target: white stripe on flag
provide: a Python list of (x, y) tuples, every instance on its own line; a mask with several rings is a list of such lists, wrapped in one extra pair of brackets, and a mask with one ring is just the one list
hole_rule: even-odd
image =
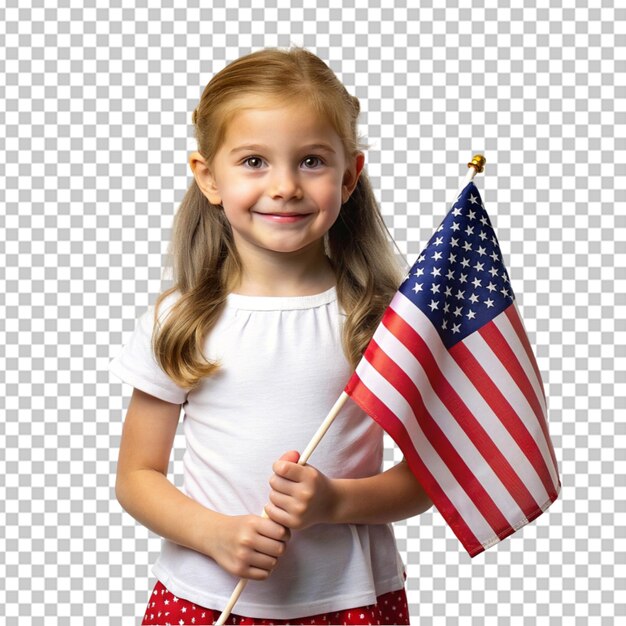
[(527, 353), (508, 317), (506, 314), (499, 314), (493, 321), (496, 326), (500, 331), (507, 342), (511, 347), (530, 382), (536, 397), (542, 409), (544, 415), (547, 415), (547, 408), (544, 399), (544, 395), (541, 388), (542, 383), (538, 380), (533, 366), (528, 357)]
[[(558, 480), (550, 452), (541, 428), (538, 424), (538, 418), (522, 392), (507, 370), (488, 344), (479, 333), (475, 333), (465, 338), (464, 342), (471, 351), (491, 379), (498, 381), (498, 387), (509, 402), (530, 435), (536, 442), (555, 488), (558, 486)], [(543, 498), (535, 499), (540, 506), (548, 497), (547, 493)], [(532, 481), (527, 487), (534, 494)], [(546, 492), (542, 488), (542, 493)]]
[(463, 520), (481, 544), (494, 537), (494, 531), (469, 497), (459, 484), (437, 452), (432, 446), (420, 427), (410, 406), (403, 397), (366, 359), (362, 359), (355, 370), (363, 383), (404, 424), (413, 445), (422, 461), (441, 488), (457, 510), (463, 512)]
[[(511, 526), (519, 525), (520, 519), (526, 519), (525, 514), (480, 452), (433, 389), (422, 365), (404, 345), (382, 324), (377, 331), (376, 341), (380, 348), (407, 373), (418, 389), (426, 408), (471, 472), (477, 479), (493, 500), (499, 510)], [(448, 356), (443, 374), (464, 401), (472, 394), (474, 398), (474, 407), (472, 411), (489, 436), (493, 438), (492, 423), (497, 426), (500, 441), (506, 440), (502, 445), (517, 447), (514, 441), (490, 409), (452, 358)], [(489, 413), (493, 418), (488, 424), (486, 417)], [(461, 381), (462, 390), (458, 389), (456, 381)], [(498, 440), (495, 445), (502, 449), (508, 449), (500, 447)], [(522, 455), (524, 459), (528, 465), (526, 456)], [(429, 320), (424, 321), (430, 325)]]
[[(445, 373), (447, 379), (500, 450), (506, 451), (507, 459), (529, 491), (535, 501), (540, 505), (547, 500), (549, 496), (534, 466), (486, 401), (448, 352), (439, 335), (426, 315), (402, 294), (398, 292), (392, 303), (394, 311), (411, 326), (417, 329), (433, 355), (441, 371)], [(495, 502), (509, 520), (511, 513), (505, 513), (504, 503), (497, 500)], [(482, 356), (474, 352), (474, 347), (467, 346), (482, 365)], [(507, 392), (505, 388), (502, 393), (506, 396)], [(507, 371), (507, 379), (511, 379)], [(467, 344), (467, 338), (462, 342)], [(515, 504), (516, 510), (520, 508)]]

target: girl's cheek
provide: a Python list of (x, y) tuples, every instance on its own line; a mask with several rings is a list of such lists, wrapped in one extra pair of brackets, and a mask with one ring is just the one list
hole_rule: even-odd
[(238, 207), (246, 204), (250, 199), (251, 195), (253, 195), (249, 189), (244, 189), (242, 185), (234, 185), (228, 192), (224, 194), (223, 203), (226, 203), (231, 206)]

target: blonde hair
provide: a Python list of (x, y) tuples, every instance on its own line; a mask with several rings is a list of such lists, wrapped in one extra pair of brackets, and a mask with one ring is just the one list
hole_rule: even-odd
[[(169, 253), (173, 271), (173, 286), (158, 297), (155, 304), (152, 344), (156, 360), (175, 383), (184, 388), (193, 388), (204, 378), (216, 372), (220, 364), (208, 361), (201, 351), (204, 339), (219, 318), (229, 293), (237, 283), (242, 269), (229, 224), (221, 208), (209, 202), (194, 180), (185, 195), (174, 218)], [(302, 102), (327, 119), (340, 137), (347, 156), (355, 156), (360, 149), (357, 124), (360, 107), (358, 99), (350, 95), (329, 67), (314, 54), (296, 46), (288, 50), (264, 49), (242, 57), (228, 65), (214, 76), (205, 88), (192, 117), (199, 151), (209, 164), (223, 141), (229, 122), (238, 111), (242, 98), (253, 95), (268, 98), (269, 102)], [(339, 217), (326, 235), (326, 250), (336, 275), (338, 301), (346, 316), (342, 331), (342, 345), (349, 362), (355, 367), (399, 284), (401, 275), (390, 238), (366, 174), (362, 171), (357, 185), (349, 200), (341, 207)], [(164, 298), (177, 291), (181, 293), (163, 324), (158, 321), (158, 309)]]

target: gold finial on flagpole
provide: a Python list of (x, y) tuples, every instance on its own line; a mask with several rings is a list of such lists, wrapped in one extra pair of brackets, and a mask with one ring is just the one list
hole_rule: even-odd
[(465, 179), (465, 184), (471, 182), (477, 173), (483, 173), (486, 161), (485, 157), (481, 154), (476, 154), (468, 164), (468, 170)]
[(477, 154), (473, 156), (471, 161), (467, 164), (468, 168), (474, 168), (476, 173), (483, 173), (486, 161), (485, 157), (481, 154)]

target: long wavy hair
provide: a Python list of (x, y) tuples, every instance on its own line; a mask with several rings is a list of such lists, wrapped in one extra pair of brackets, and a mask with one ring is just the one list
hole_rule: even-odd
[[(208, 361), (202, 350), (204, 340), (219, 318), (229, 293), (238, 282), (243, 268), (233, 240), (231, 228), (221, 207), (211, 204), (201, 191), (194, 179), (182, 200), (174, 218), (168, 256), (172, 268), (173, 286), (159, 295), (155, 304), (152, 346), (157, 362), (177, 385), (190, 389), (217, 371), (220, 363)], [(319, 58), (304, 48), (294, 47), (288, 50), (269, 48), (241, 57), (217, 73), (204, 89), (199, 103), (192, 116), (199, 152), (210, 165), (224, 138), (229, 122), (238, 111), (243, 98), (250, 95), (266, 97), (270, 103), (301, 102), (329, 120), (341, 139), (346, 155), (355, 156), (361, 149), (357, 127), (360, 105), (357, 98), (350, 95), (329, 67)], [(348, 361), (355, 367), (401, 281), (402, 275), (391, 240), (364, 169), (356, 187), (348, 201), (341, 206), (339, 216), (325, 237), (325, 249), (335, 273), (338, 303), (346, 315), (342, 329), (342, 345)], [(179, 295), (162, 325), (159, 320), (159, 308), (163, 300), (175, 291)]]

